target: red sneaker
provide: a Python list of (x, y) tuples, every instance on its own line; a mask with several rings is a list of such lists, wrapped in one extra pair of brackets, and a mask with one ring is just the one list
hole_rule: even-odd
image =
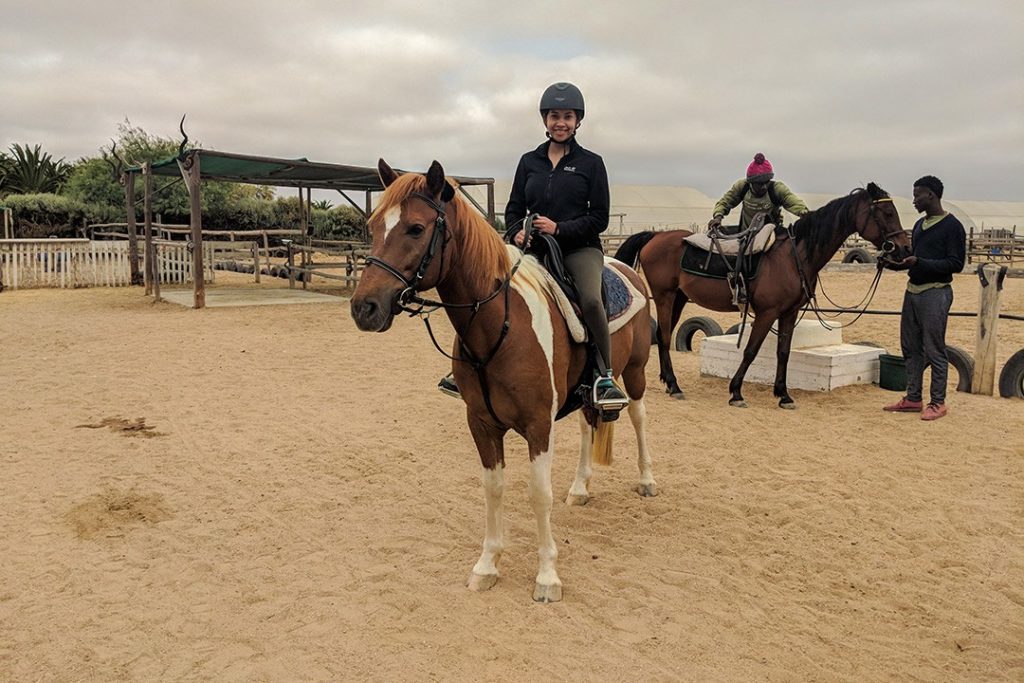
[(923, 402), (910, 400), (904, 396), (897, 402), (893, 404), (884, 406), (882, 410), (890, 412), (921, 412), (923, 407)]
[(944, 404), (929, 403), (925, 408), (921, 416), (922, 420), (930, 421), (938, 419), (947, 415), (948, 410)]

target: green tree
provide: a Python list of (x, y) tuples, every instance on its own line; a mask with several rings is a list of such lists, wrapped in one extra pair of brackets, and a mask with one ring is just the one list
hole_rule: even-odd
[(70, 167), (62, 158), (55, 161), (49, 153), (43, 152), (40, 145), (31, 146), (13, 143), (10, 148), (10, 155), (4, 155), (2, 184), (0, 190), (4, 194), (19, 194), (52, 193), (59, 191), (65, 182), (70, 172)]

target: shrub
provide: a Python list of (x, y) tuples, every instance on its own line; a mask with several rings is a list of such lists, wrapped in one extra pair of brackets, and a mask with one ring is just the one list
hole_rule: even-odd
[(15, 225), (15, 234), (21, 238), (34, 238), (55, 235), (63, 237), (78, 237), (78, 228), (84, 227), (86, 223), (112, 222), (120, 219), (119, 215), (109, 207), (84, 202), (69, 197), (53, 194), (25, 194), (6, 196), (3, 201), (4, 205), (11, 208)]

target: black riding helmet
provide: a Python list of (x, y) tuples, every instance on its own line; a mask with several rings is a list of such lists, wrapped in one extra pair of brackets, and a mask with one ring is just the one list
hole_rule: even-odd
[(584, 118), (585, 110), (584, 98), (579, 88), (569, 82), (559, 82), (551, 85), (544, 92), (541, 98), (539, 108), (541, 115), (546, 117), (548, 111), (554, 109), (566, 109), (575, 110), (579, 122)]

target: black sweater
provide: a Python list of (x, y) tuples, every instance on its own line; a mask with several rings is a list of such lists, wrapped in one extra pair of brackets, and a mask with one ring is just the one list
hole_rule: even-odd
[(937, 223), (926, 230), (921, 229), (925, 218), (920, 219), (915, 223), (912, 233), (912, 254), (918, 258), (916, 264), (908, 271), (910, 283), (917, 285), (936, 283), (951, 283), (953, 274), (963, 270), (966, 256), (966, 234), (962, 223), (950, 213)]
[(607, 173), (601, 156), (583, 148), (571, 137), (568, 152), (553, 169), (547, 156), (550, 140), (522, 156), (517, 167), (510, 195), (505, 211), (506, 224), (510, 228), (515, 227), (530, 213), (537, 213), (557, 223), (555, 238), (565, 253), (584, 247), (601, 248), (600, 233), (608, 228), (610, 197)]

